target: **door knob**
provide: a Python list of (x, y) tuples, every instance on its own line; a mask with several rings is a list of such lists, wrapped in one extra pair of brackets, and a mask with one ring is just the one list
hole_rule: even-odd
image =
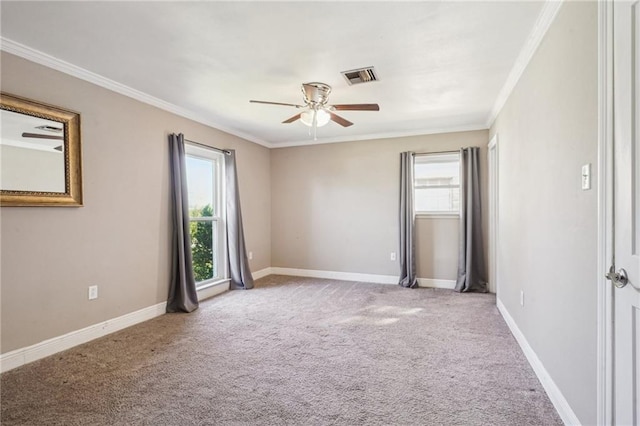
[(606, 279), (611, 281), (617, 288), (621, 288), (625, 287), (628, 283), (628, 279), (627, 272), (622, 268), (616, 273), (613, 265), (609, 268), (609, 272), (605, 275)]

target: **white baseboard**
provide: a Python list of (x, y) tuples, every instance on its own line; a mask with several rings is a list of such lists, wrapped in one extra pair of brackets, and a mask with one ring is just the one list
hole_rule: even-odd
[(434, 279), (426, 278), (418, 278), (418, 286), (421, 287), (437, 288), (450, 289), (454, 289), (456, 284), (455, 280)]
[(533, 349), (510, 315), (503, 303), (497, 298), (497, 308), (502, 315), (505, 321), (529, 362), (542, 385), (565, 425), (580, 425), (581, 423), (571, 408), (568, 402), (549, 374)]
[(271, 267), (268, 267), (251, 273), (254, 280), (257, 280), (264, 277), (272, 274)]
[[(399, 281), (399, 276), (342, 272), (332, 271), (313, 270), (290, 268), (272, 267), (258, 271), (265, 274), (260, 277), (273, 274), (278, 275), (296, 276), (353, 281), (386, 284), (392, 284), (397, 285)], [(418, 278), (418, 283), (419, 287), (441, 288), (448, 289), (455, 289), (456, 280), (449, 280), (425, 278)], [(254, 273), (254, 278), (257, 276)]]
[[(166, 301), (158, 304), (109, 320), (44, 341), (31, 346), (19, 349), (0, 355), (0, 372), (4, 372), (95, 339), (164, 314), (166, 310)], [(328, 271), (273, 267), (269, 267), (252, 273), (254, 279), (259, 279), (272, 274), (330, 279), (397, 285), (399, 280), (398, 276)], [(452, 289), (455, 285), (455, 281), (419, 278), (419, 286)], [(199, 301), (222, 293), (228, 290), (228, 285), (223, 283), (198, 291)]]
[(356, 273), (329, 271), (313, 270), (277, 267), (271, 267), (271, 274), (282, 275), (308, 277), (330, 279), (350, 281), (368, 282), (372, 283), (389, 284), (398, 284), (399, 278), (398, 276)]
[(156, 317), (162, 315), (166, 312), (166, 301), (158, 304), (112, 319), (50, 339), (41, 342), (24, 348), (19, 349), (0, 355), (0, 372), (4, 372), (68, 349), (95, 339)]

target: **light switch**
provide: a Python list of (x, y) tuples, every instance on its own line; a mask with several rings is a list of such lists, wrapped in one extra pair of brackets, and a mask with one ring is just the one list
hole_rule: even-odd
[(590, 163), (582, 166), (582, 188), (583, 190), (587, 190), (591, 189), (591, 165)]

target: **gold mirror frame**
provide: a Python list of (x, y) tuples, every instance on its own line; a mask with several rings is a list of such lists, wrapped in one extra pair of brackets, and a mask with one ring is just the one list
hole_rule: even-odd
[(13, 190), (0, 190), (0, 206), (83, 206), (82, 187), (81, 156), (80, 125), (80, 115), (75, 112), (0, 92), (0, 109), (8, 111), (62, 123), (64, 127), (64, 160), (65, 192), (44, 192)]

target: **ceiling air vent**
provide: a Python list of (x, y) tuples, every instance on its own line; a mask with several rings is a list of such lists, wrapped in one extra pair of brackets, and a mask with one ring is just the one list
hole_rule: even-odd
[(349, 84), (350, 85), (378, 81), (378, 78), (375, 72), (374, 67), (368, 67), (364, 68), (347, 71), (341, 72)]

